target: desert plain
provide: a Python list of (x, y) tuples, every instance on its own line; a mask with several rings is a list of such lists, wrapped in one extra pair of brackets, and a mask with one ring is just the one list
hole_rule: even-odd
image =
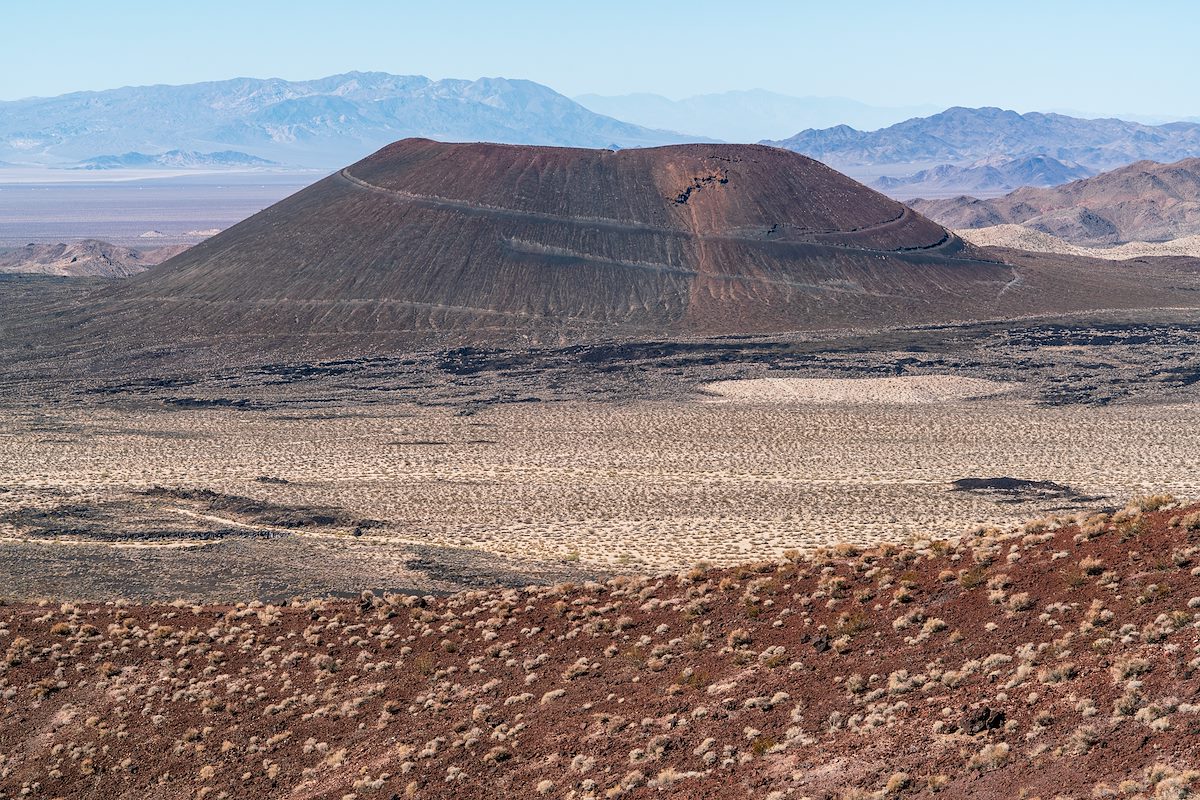
[(243, 389), (244, 398), (108, 394), (50, 404), (7, 401), (0, 441), (0, 552), (10, 569), (9, 590), (21, 596), (66, 595), (87, 599), (116, 593), (144, 599), (220, 600), (251, 595), (264, 599), (380, 591), (451, 591), (467, 587), (686, 569), (700, 562), (731, 565), (844, 542), (858, 545), (953, 538), (971, 529), (1015, 524), (1033, 517), (1120, 507), (1131, 497), (1157, 490), (1200, 497), (1200, 405), (1188, 386), (1160, 388), (1111, 403), (1052, 402), (1032, 387), (1047, 377), (996, 379), (1004, 370), (975, 370), (976, 377), (935, 372), (904, 376), (796, 377), (794, 371), (764, 370), (739, 378), (709, 367), (685, 369), (658, 391), (631, 390), (596, 399), (550, 393), (487, 403), (465, 391), (395, 390), (379, 403), (341, 404), (328, 376), (278, 390), (288, 403), (271, 403), (269, 391)]

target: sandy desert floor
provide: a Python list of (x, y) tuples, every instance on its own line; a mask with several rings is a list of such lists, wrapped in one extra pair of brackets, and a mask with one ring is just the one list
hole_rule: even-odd
[[(473, 410), (412, 406), (312, 412), (133, 407), (6, 409), (0, 442), (0, 560), (12, 565), (30, 558), (32, 545), (42, 566), (70, 548), (209, 548), (244, 531), (259, 537), (238, 547), (271, 547), (277, 560), (293, 546), (316, 547), (303, 557), (329, 565), (351, 564), (335, 582), (354, 592), (356, 574), (368, 588), (405, 563), (407, 549), (432, 545), (463, 554), (533, 560), (607, 571), (679, 568), (701, 561), (729, 564), (829, 543), (949, 537), (981, 524), (1017, 522), (1036, 514), (1122, 504), (1132, 495), (1153, 490), (1200, 497), (1200, 408), (1193, 404), (1045, 407), (1003, 395), (963, 400), (996, 388), (987, 382), (862, 380), (860, 396), (847, 395), (845, 381), (723, 383), (690, 402), (506, 404)], [(272, 523), (233, 504), (174, 494), (139, 495), (154, 486), (247, 498), (281, 509), (334, 509), (322, 524)], [(1024, 499), (995, 493), (954, 490), (953, 480), (1001, 476), (1057, 482), (1064, 492)]]
[(1114, 260), (1169, 256), (1200, 257), (1200, 236), (1190, 236), (1168, 241), (1155, 242), (1135, 241), (1107, 247), (1087, 247), (1074, 244), (1064, 239), (1017, 224), (1003, 224), (981, 228), (957, 230), (956, 233), (966, 240), (981, 246), (992, 246)]

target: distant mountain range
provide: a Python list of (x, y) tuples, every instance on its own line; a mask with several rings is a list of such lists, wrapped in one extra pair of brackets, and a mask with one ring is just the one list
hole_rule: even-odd
[(246, 78), (178, 86), (155, 85), (0, 102), (0, 160), (27, 165), (67, 165), (116, 153), (160, 154), (175, 150), (206, 152), (233, 150), (257, 158), (294, 166), (331, 167), (354, 161), (393, 141), (412, 136), (451, 140), (594, 147), (659, 145), (696, 139), (650, 129), (597, 114), (549, 88), (531, 81), (496, 78), (433, 81), (426, 77), (354, 72), (310, 81)]
[(720, 139), (745, 141), (810, 125), (798, 134), (764, 143), (800, 152), (899, 197), (942, 197), (958, 193), (994, 195), (1020, 185), (1048, 186), (1145, 159), (1169, 162), (1200, 155), (1200, 123), (1179, 122), (1157, 125), (1111, 119), (1083, 119), (1063, 115), (955, 107), (933, 115), (894, 121), (928, 109), (875, 107), (844, 98), (794, 97), (758, 90), (699, 95), (676, 101), (657, 95), (581, 96), (577, 102), (533, 81), (487, 78), (472, 81), (353, 72), (309, 81), (246, 78), (178, 86), (156, 85), (0, 102), (0, 162), (18, 166), (77, 167), (82, 169), (301, 167), (330, 168), (358, 160), (392, 141), (407, 138), (604, 148), (642, 147)]
[(1012, 159), (994, 158), (963, 167), (945, 164), (902, 177), (884, 176), (870, 183), (872, 187), (898, 199), (941, 197), (967, 193), (979, 195), (1002, 194), (1023, 186), (1050, 187), (1092, 176), (1094, 171), (1077, 164), (1068, 164), (1046, 155), (1032, 155)]
[(236, 151), (225, 151), (205, 153), (194, 151), (184, 151), (176, 149), (159, 154), (151, 155), (138, 152), (131, 152), (120, 155), (105, 155), (84, 159), (76, 168), (96, 170), (131, 168), (193, 168), (208, 167), (213, 168), (258, 167), (275, 166), (277, 162), (272, 161)]
[(657, 94), (641, 93), (611, 96), (588, 94), (577, 96), (575, 100), (592, 111), (645, 126), (708, 136), (732, 142), (751, 142), (786, 136), (802, 128), (813, 128), (845, 124), (869, 130), (939, 110), (937, 106), (885, 107), (873, 106), (843, 97), (795, 97), (757, 89), (698, 95), (675, 101)]
[(1085, 246), (1102, 246), (1134, 241), (1145, 242), (1167, 241), (1200, 234), (1200, 157), (1169, 164), (1141, 161), (1109, 172), (1054, 188), (1022, 188), (1004, 196), (988, 200), (966, 197), (938, 200), (917, 200), (908, 204), (923, 214), (951, 228), (964, 229), (1016, 224), (1061, 238), (1073, 244)]
[(1014, 112), (991, 107), (975, 109), (955, 107), (928, 117), (911, 119), (877, 131), (866, 132), (844, 125), (823, 129), (808, 129), (786, 139), (764, 142), (810, 156), (851, 174), (861, 174), (863, 167), (877, 168), (881, 165), (967, 165), (999, 155), (1010, 159), (1036, 155), (1048, 156), (1062, 162), (1078, 164), (1097, 172), (1122, 166), (1144, 159), (1169, 162), (1200, 155), (1200, 123), (1177, 122), (1154, 126), (1114, 119), (1082, 119), (1055, 114)]

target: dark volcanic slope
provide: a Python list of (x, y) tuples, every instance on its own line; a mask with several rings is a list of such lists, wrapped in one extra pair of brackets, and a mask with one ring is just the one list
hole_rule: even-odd
[(557, 341), (606, 338), (767, 333), (861, 325), (882, 326), (1110, 306), (1172, 305), (1176, 296), (1137, 276), (1089, 264), (1087, 281), (1064, 280), (1061, 270), (1036, 264), (1016, 267), (982, 256), (947, 231), (907, 208), (802, 155), (764, 146), (694, 145), (618, 151), (405, 141), (397, 142), (82, 306), (66, 339), (113, 354), (143, 347), (253, 353), (343, 353), (411, 346), (416, 343)]
[(454, 336), (472, 330), (501, 328), (539, 336), (600, 330), (617, 334), (667, 331), (718, 333), (791, 329), (817, 322), (868, 318), (883, 302), (912, 312), (908, 298), (933, 282), (966, 291), (977, 281), (999, 285), (1011, 278), (1008, 269), (995, 264), (958, 264), (962, 243), (912, 211), (807, 158), (762, 146), (693, 146), (617, 151), (401, 141), (255, 216), (114, 295), (108, 309), (128, 309), (154, 329), (204, 336), (216, 330), (259, 336), (287, 333), (386, 335), (438, 331)]

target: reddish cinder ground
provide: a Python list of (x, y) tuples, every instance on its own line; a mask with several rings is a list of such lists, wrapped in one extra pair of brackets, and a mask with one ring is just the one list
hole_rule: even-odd
[(1197, 785), (1200, 763), (1200, 512), (1151, 498), (1119, 513), (1070, 524), (1045, 520), (1011, 532), (983, 531), (955, 542), (927, 542), (863, 552), (845, 547), (774, 563), (593, 584), (466, 593), (446, 598), (366, 597), (362, 602), (298, 602), (287, 607), (28, 603), (0, 606), (0, 797), (239, 798), (749, 797), (754, 798), (970, 797), (989, 798), (1187, 797)]

